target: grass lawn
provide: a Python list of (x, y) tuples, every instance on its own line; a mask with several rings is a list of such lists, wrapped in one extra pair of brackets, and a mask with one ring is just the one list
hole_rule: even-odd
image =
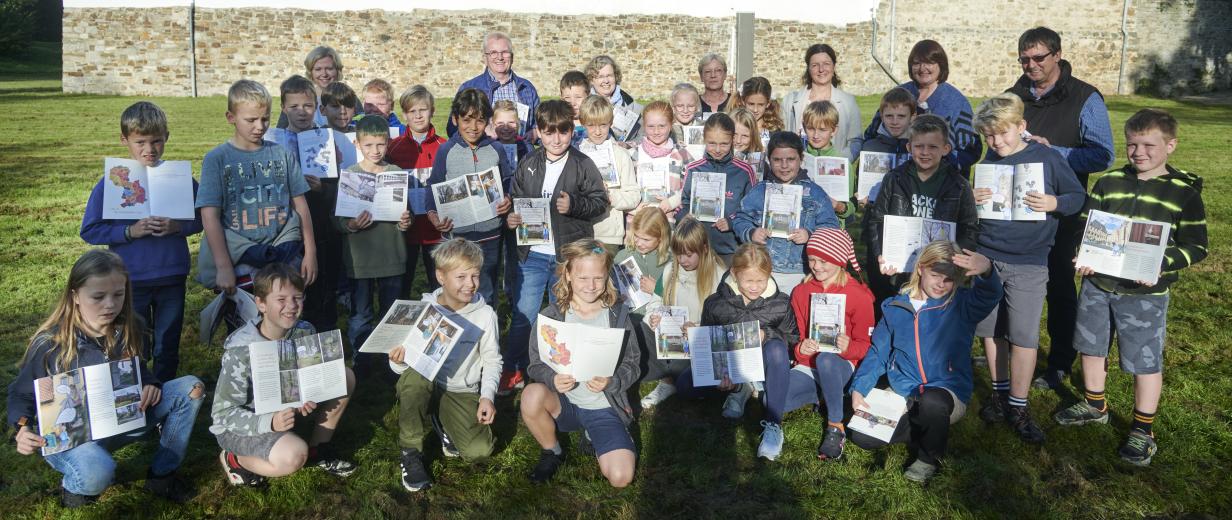
[[(274, 481), (265, 489), (232, 489), (219, 472), (217, 444), (209, 433), (209, 402), (204, 403), (181, 473), (200, 493), (182, 508), (157, 500), (141, 488), (154, 443), (139, 443), (117, 451), (118, 479), (95, 506), (67, 513), (58, 506), (59, 476), (37, 456), (19, 457), (10, 444), (0, 449), (0, 511), (5, 518), (321, 518), (568, 517), (577, 518), (716, 517), (1024, 517), (1037, 518), (1226, 517), (1232, 513), (1232, 362), (1229, 306), (1225, 292), (1232, 285), (1229, 230), (1223, 218), (1232, 214), (1225, 155), (1232, 146), (1232, 107), (1196, 105), (1136, 97), (1108, 98), (1114, 129), (1137, 109), (1153, 105), (1171, 110), (1181, 122), (1181, 140), (1172, 164), (1203, 175), (1211, 241), (1211, 258), (1184, 273), (1171, 303), (1165, 391), (1155, 429), (1161, 448), (1150, 469), (1121, 464), (1115, 453), (1132, 417), (1132, 378), (1114, 368), (1107, 383), (1113, 424), (1070, 429), (1056, 426), (1049, 415), (1076, 400), (1081, 389), (1071, 385), (1061, 393), (1033, 391), (1030, 406), (1050, 438), (1043, 448), (1025, 446), (1004, 426), (987, 427), (974, 415), (989, 393), (986, 369), (977, 370), (977, 389), (968, 416), (954, 427), (947, 468), (925, 488), (901, 477), (907, 451), (901, 446), (874, 455), (850, 444), (846, 461), (822, 464), (814, 458), (822, 420), (808, 409), (787, 416), (785, 452), (777, 463), (756, 459), (761, 405), (751, 404), (743, 422), (728, 422), (718, 416), (722, 401), (669, 402), (640, 418), (635, 431), (641, 454), (634, 485), (619, 491), (608, 488), (593, 459), (570, 458), (551, 487), (530, 486), (525, 477), (537, 459), (538, 447), (517, 418), (516, 398), (498, 400), (498, 452), (488, 463), (478, 467), (440, 456), (438, 447), (428, 448), (436, 485), (429, 491), (409, 495), (399, 484), (395, 398), (390, 388), (363, 382), (335, 440), (361, 467), (345, 481), (312, 469)], [(103, 156), (120, 156), (118, 114), (137, 98), (60, 94), (56, 49), (38, 46), (32, 60), (0, 60), (0, 111), (26, 115), (0, 120), (0, 260), (0, 379), (7, 386), (35, 328), (45, 317), (77, 256), (89, 248), (76, 234), (89, 191), (100, 175)], [(154, 99), (168, 113), (171, 132), (166, 159), (192, 161), (199, 170), (201, 157), (231, 133), (224, 119), (224, 97)], [(212, 388), (217, 377), (220, 347), (197, 344), (197, 314), (212, 295), (190, 282), (180, 372), (199, 376)], [(859, 100), (866, 119), (873, 113), (877, 99), (869, 96)], [(438, 105), (437, 129), (443, 129), (448, 99)], [(1123, 137), (1117, 133), (1118, 153), (1123, 158)]]

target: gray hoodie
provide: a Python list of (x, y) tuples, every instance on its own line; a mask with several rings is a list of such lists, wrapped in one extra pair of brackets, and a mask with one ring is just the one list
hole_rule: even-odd
[[(497, 335), (499, 323), (496, 313), (477, 292), (472, 301), (454, 314), (470, 323), (484, 332), (477, 342), (469, 344), (466, 336), (462, 337), (454, 348), (470, 348), (469, 352), (456, 371), (446, 375), (443, 370), (438, 375), (436, 384), (445, 388), (446, 392), (459, 393), (479, 393), (481, 397), (494, 401), (503, 365)], [(390, 368), (399, 375), (408, 369), (410, 365), (403, 363), (395, 363), (390, 361)], [(443, 289), (439, 288), (434, 292), (423, 296), (422, 301), (436, 304), (436, 299)]]
[[(272, 432), (272, 418), (274, 413), (259, 415), (254, 412), (250, 363), (248, 346), (253, 343), (268, 341), (259, 331), (260, 317), (249, 322), (229, 335), (225, 340), (220, 372), (215, 390), (211, 414), (213, 422), (209, 429), (215, 435), (226, 433), (249, 436)], [(300, 320), (282, 339), (294, 339), (315, 334), (312, 324)]]

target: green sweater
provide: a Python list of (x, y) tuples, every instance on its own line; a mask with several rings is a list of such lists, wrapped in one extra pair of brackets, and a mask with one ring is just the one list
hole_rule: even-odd
[(1166, 222), (1172, 226), (1165, 252), (1159, 281), (1153, 286), (1140, 286), (1136, 282), (1099, 274), (1092, 276), (1092, 283), (1106, 291), (1124, 294), (1167, 294), (1170, 285), (1178, 279), (1180, 270), (1204, 259), (1208, 253), (1208, 239), (1204, 205), (1201, 197), (1202, 179), (1196, 175), (1167, 166), (1167, 174), (1147, 180), (1140, 180), (1132, 166), (1127, 165), (1120, 169), (1105, 173), (1092, 187), (1084, 217), (1089, 210), (1099, 210), (1125, 217)]
[[(346, 227), (351, 218), (335, 217), (336, 224), (343, 234), (343, 261), (348, 277), (355, 279), (381, 278), (404, 275), (406, 267), (406, 249), (403, 232), (398, 229), (396, 222), (375, 222), (370, 226), (354, 233)], [(395, 165), (386, 165), (383, 171), (398, 171), (403, 170)], [(359, 164), (355, 164), (347, 170), (358, 173), (363, 171)]]

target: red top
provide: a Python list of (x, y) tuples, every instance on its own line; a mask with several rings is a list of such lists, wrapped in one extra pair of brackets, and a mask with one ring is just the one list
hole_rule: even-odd
[[(841, 287), (827, 287), (809, 276), (793, 289), (791, 296), (791, 306), (795, 315), (802, 339), (808, 337), (810, 314), (810, 296), (815, 293), (846, 294), (844, 332), (851, 338), (847, 350), (838, 356), (849, 361), (857, 366), (869, 350), (871, 330), (874, 325), (873, 296), (870, 290), (853, 277), (849, 276), (846, 285)], [(811, 367), (815, 366), (814, 361), (815, 356), (801, 356), (798, 343), (792, 351), (795, 362)]]
[[(430, 126), (422, 143), (415, 141), (408, 127), (404, 134), (390, 141), (386, 153), (386, 161), (404, 169), (411, 170), (423, 168), (431, 169), (438, 149), (446, 140), (435, 133), (434, 127)], [(405, 235), (407, 245), (435, 244), (443, 241), (441, 235), (430, 222), (426, 215), (416, 215), (413, 220), (411, 227)]]

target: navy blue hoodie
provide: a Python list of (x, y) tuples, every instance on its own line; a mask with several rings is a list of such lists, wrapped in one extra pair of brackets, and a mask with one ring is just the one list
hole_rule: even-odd
[(1057, 197), (1057, 209), (1046, 214), (1046, 219), (1041, 221), (1018, 221), (981, 219), (977, 251), (991, 259), (1013, 264), (1047, 265), (1049, 255), (1057, 230), (1059, 215), (1072, 215), (1082, 210), (1087, 194), (1064, 157), (1047, 146), (1031, 141), (1026, 148), (1003, 159), (990, 149), (982, 164), (1013, 165), (1031, 163), (1042, 163), (1044, 174), (1044, 192)]

